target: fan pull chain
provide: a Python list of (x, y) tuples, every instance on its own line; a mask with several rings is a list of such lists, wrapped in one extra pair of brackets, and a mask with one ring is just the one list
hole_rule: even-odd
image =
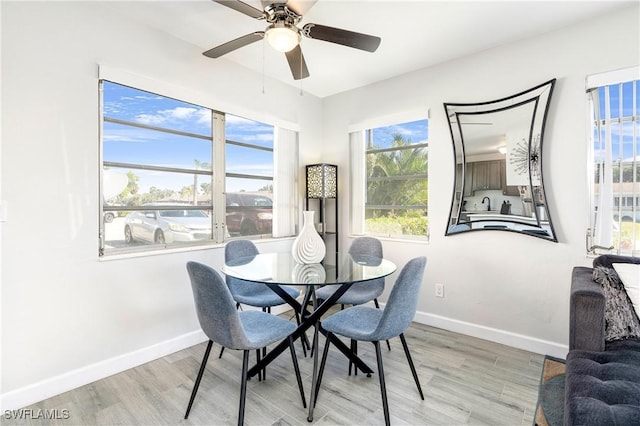
[(264, 96), (265, 92), (265, 45), (266, 41), (264, 36), (263, 38), (262, 55), (262, 93)]

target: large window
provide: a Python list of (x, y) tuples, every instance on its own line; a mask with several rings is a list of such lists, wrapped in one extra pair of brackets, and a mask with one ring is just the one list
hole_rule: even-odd
[(637, 79), (638, 68), (598, 76), (588, 79), (588, 98), (590, 107), (592, 169), (591, 178), (591, 221), (589, 251), (598, 253), (610, 251), (621, 254), (638, 255), (640, 251), (640, 83)]
[(226, 158), (226, 225), (228, 233), (232, 236), (263, 235), (271, 235), (273, 213), (272, 209), (274, 149), (274, 130), (272, 126), (233, 116), (227, 115), (225, 130), (226, 138), (225, 150)]
[[(363, 151), (357, 156), (363, 155), (362, 174), (363, 182), (356, 176), (352, 182), (354, 186), (361, 185), (365, 188), (363, 205), (359, 208), (356, 202), (353, 206), (353, 214), (359, 216), (355, 222), (354, 233), (363, 233), (380, 236), (427, 237), (428, 230), (428, 120), (419, 120), (365, 130), (362, 135)], [(360, 144), (360, 137), (352, 135), (352, 144)], [(359, 169), (357, 163), (359, 159), (352, 156), (355, 171)], [(355, 187), (354, 194), (359, 193)]]
[(272, 126), (108, 81), (101, 80), (102, 107), (102, 188), (100, 254), (157, 249), (223, 241), (236, 236), (257, 238), (272, 235), (274, 140), (275, 130)]

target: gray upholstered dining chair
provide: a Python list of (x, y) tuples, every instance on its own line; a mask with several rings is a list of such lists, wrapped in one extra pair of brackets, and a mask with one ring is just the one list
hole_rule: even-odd
[(218, 343), (229, 349), (243, 350), (243, 361), (241, 383), (238, 422), (239, 426), (243, 424), (245, 403), (249, 354), (251, 350), (256, 350), (259, 359), (261, 348), (284, 339), (288, 339), (296, 377), (303, 404), (306, 408), (306, 402), (297, 359), (295, 352), (291, 335), (296, 329), (295, 324), (280, 317), (256, 310), (238, 311), (228, 288), (218, 273), (209, 266), (192, 261), (187, 263), (187, 269), (191, 282), (198, 320), (202, 329), (209, 340), (191, 395), (184, 419), (188, 418), (204, 372), (213, 342)]
[(403, 332), (409, 327), (415, 314), (419, 291), (422, 281), (426, 264), (426, 257), (418, 257), (409, 261), (402, 269), (391, 292), (384, 310), (363, 306), (356, 306), (339, 311), (322, 321), (322, 326), (328, 333), (319, 372), (315, 395), (318, 395), (330, 344), (329, 334), (335, 334), (349, 338), (353, 341), (368, 341), (373, 343), (375, 347), (385, 420), (385, 424), (390, 425), (388, 405), (381, 352), (379, 341), (399, 336), (421, 399), (425, 400), (421, 387)]
[[(241, 304), (262, 308), (263, 311), (270, 313), (272, 307), (282, 305), (286, 303), (280, 296), (263, 284), (246, 281), (236, 278), (227, 276), (226, 281), (232, 296), (236, 303), (236, 308), (239, 308)], [(253, 242), (249, 240), (231, 240), (225, 246), (225, 263), (243, 257), (253, 256), (260, 253)], [(290, 286), (279, 286), (295, 299), (300, 295), (300, 290)], [(296, 318), (298, 325), (300, 322), (299, 313), (295, 312)], [(224, 348), (223, 346), (219, 355), (221, 358)], [(303, 348), (306, 356), (306, 348), (303, 341)]]
[[(342, 305), (342, 309), (346, 305), (361, 305), (373, 301), (375, 306), (379, 309), (379, 304), (377, 298), (383, 293), (385, 285), (385, 278), (378, 279), (354, 284), (334, 303)], [(353, 256), (362, 255), (383, 258), (383, 249), (380, 240), (372, 237), (359, 237), (354, 239), (348, 251)], [(316, 291), (316, 299), (325, 300), (329, 298), (337, 288), (337, 286), (324, 286)], [(349, 366), (349, 376), (351, 373), (352, 363), (350, 361)], [(391, 349), (389, 341), (387, 341), (387, 346), (389, 350)], [(354, 373), (357, 374), (357, 367)]]
[[(377, 299), (382, 293), (384, 289), (384, 278), (380, 278), (372, 281), (354, 284), (334, 303), (344, 305), (360, 305), (374, 300), (375, 305), (379, 308)], [(372, 237), (357, 237), (352, 243), (348, 251), (352, 256), (363, 255), (381, 258), (383, 257), (383, 250), (381, 242), (377, 239)], [(323, 286), (315, 292), (317, 299), (325, 300), (329, 298), (337, 288), (337, 286)]]
[[(264, 308), (265, 311), (270, 312), (270, 308), (274, 306), (282, 305), (286, 303), (282, 298), (266, 286), (262, 284), (245, 281), (234, 277), (226, 277), (226, 281), (233, 298), (237, 304), (237, 308), (241, 304), (257, 307)], [(231, 240), (225, 246), (225, 263), (243, 257), (253, 256), (260, 253), (253, 242), (249, 240)], [(279, 286), (296, 299), (300, 294), (300, 290), (294, 287), (286, 286)]]

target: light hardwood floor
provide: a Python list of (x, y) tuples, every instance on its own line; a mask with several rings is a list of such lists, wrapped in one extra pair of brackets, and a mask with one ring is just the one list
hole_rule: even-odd
[[(543, 356), (475, 338), (414, 323), (405, 334), (422, 384), (425, 400), (420, 400), (399, 339), (393, 339), (391, 352), (382, 344), (385, 372), (392, 425), (449, 425), (472, 424), (495, 425), (532, 425)], [(219, 345), (214, 346), (189, 419), (182, 420), (206, 344), (203, 343), (27, 407), (34, 410), (68, 410), (69, 418), (50, 422), (42, 420), (19, 421), (2, 419), (1, 424), (120, 425), (216, 425), (237, 424), (241, 352), (228, 350), (218, 359)], [(313, 423), (317, 425), (373, 425), (384, 424), (378, 378), (375, 373), (370, 379), (361, 373), (356, 376), (347, 376), (347, 360), (333, 348), (329, 354)], [(286, 351), (267, 368), (267, 380), (260, 382), (254, 377), (248, 384), (245, 425), (307, 425), (307, 412), (301, 404), (289, 353)], [(301, 346), (297, 341), (296, 347), (308, 399), (311, 381), (312, 359), (303, 357)], [(363, 342), (358, 346), (361, 357), (376, 371), (374, 345)], [(319, 343), (324, 348), (324, 337)]]

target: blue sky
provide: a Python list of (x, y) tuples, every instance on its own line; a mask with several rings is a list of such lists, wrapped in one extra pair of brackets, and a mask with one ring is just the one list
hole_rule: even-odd
[[(194, 134), (208, 138), (207, 140), (112, 123), (104, 123), (103, 136), (103, 161), (109, 161), (191, 169), (195, 167), (196, 162), (212, 164), (212, 146), (210, 142), (212, 131), (211, 110), (202, 107), (105, 81), (103, 93), (104, 113), (107, 117)], [(227, 172), (266, 176), (273, 176), (273, 156), (271, 152), (235, 146), (227, 146), (225, 159)], [(273, 148), (273, 126), (230, 115), (226, 115), (226, 139)], [(179, 190), (184, 186), (193, 184), (193, 175), (136, 170), (135, 174), (140, 178), (139, 184), (142, 192), (147, 192), (150, 186)], [(227, 183), (227, 191), (255, 190), (270, 182), (264, 180), (230, 179)]]
[[(627, 117), (633, 115), (633, 82), (627, 82), (620, 85), (611, 85), (609, 90), (610, 94), (610, 106), (612, 118), (618, 118), (621, 110), (623, 115)], [(604, 116), (605, 112), (604, 95), (604, 88), (599, 88), (601, 101), (600, 110), (601, 116)], [(636, 85), (636, 111), (640, 111), (640, 85)], [(622, 109), (620, 109), (620, 96), (622, 93)]]
[[(614, 161), (616, 159), (630, 160), (634, 158), (634, 145), (636, 157), (640, 157), (640, 129), (639, 118), (636, 118), (636, 133), (634, 138), (634, 126), (632, 121), (623, 121), (622, 125), (613, 125), (611, 134), (613, 154)], [(633, 117), (634, 111), (634, 86), (633, 82), (627, 82), (620, 85), (617, 84), (609, 86), (609, 103), (611, 118), (616, 119), (621, 117), (626, 118)], [(603, 119), (605, 115), (606, 100), (604, 88), (599, 88), (599, 107), (600, 115)], [(636, 117), (640, 114), (640, 84), (635, 84), (635, 111)], [(597, 138), (596, 140), (596, 160), (603, 154), (599, 151)], [(601, 137), (604, 142), (604, 132)]]
[(373, 142), (375, 147), (380, 148), (385, 148), (390, 147), (394, 137), (397, 134), (401, 135), (407, 140), (411, 140), (412, 143), (422, 143), (427, 142), (428, 136), (428, 119), (427, 119), (380, 127), (373, 129)]

